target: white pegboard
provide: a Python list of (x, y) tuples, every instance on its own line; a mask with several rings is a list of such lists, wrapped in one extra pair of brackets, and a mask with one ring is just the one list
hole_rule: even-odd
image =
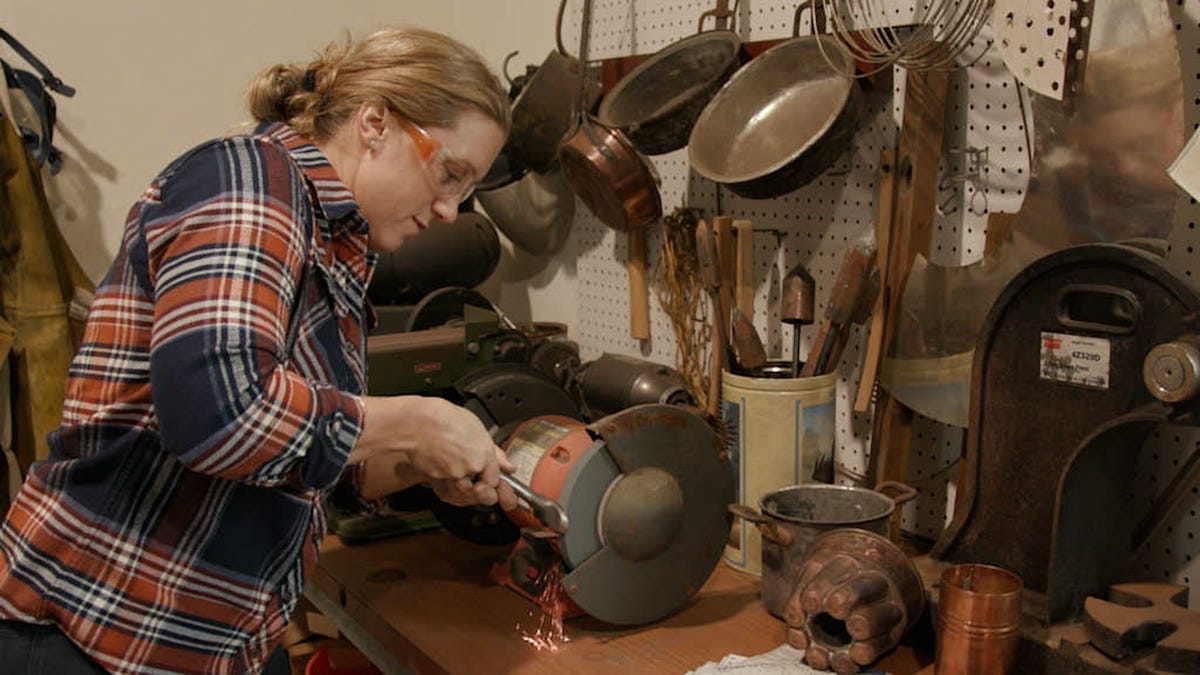
[[(662, 179), (661, 192), (666, 213), (681, 205), (751, 220), (755, 226), (756, 290), (754, 321), (772, 357), (791, 358), (791, 328), (779, 322), (778, 287), (783, 274), (799, 262), (816, 278), (818, 305), (822, 305), (848, 242), (874, 226), (876, 173), (880, 150), (895, 145), (903, 76), (893, 91), (867, 92), (868, 114), (847, 153), (821, 178), (789, 195), (771, 200), (746, 200), (689, 171), (686, 149), (651, 158)], [(1030, 176), (1028, 148), (1032, 122), (1024, 92), (995, 50), (989, 50), (970, 67), (951, 75), (939, 200), (943, 210), (935, 220), (932, 261), (945, 265), (967, 265), (981, 258), (988, 213), (1019, 211)], [(676, 351), (669, 320), (651, 297), (651, 339), (643, 343), (630, 338), (624, 235), (611, 231), (581, 206), (564, 254), (577, 256), (580, 327), (571, 327), (586, 361), (612, 351), (671, 365)], [(711, 0), (689, 2), (596, 0), (593, 11), (592, 57), (597, 59), (653, 52), (696, 31), (697, 17), (715, 5)], [(962, 431), (917, 416), (909, 480), (922, 491), (919, 499), (904, 509), (904, 529), (934, 539), (952, 512)], [(1193, 492), (1152, 541), (1135, 555), (1129, 579), (1168, 580), (1189, 584), (1197, 577), (1197, 512), (1200, 496)], [(851, 336), (838, 375), (836, 460), (852, 475), (866, 470), (871, 416), (851, 413), (864, 332), (857, 327)], [(1137, 509), (1145, 510), (1182, 460), (1200, 441), (1200, 431), (1170, 429), (1158, 433), (1147, 444), (1137, 476)], [(1174, 0), (1169, 3), (1181, 46), (1189, 134), (1200, 123), (1200, 0)], [(743, 2), (738, 4), (738, 31), (747, 42), (789, 37), (796, 2)], [(1171, 238), (1170, 262), (1190, 276), (1200, 276), (1200, 206), (1186, 198), (1179, 211), (1180, 222)], [(574, 0), (563, 33), (569, 48), (578, 41), (581, 1)], [(658, 227), (647, 231), (647, 263), (655, 264), (662, 239)], [(808, 350), (814, 328), (805, 328), (801, 349)], [(912, 3), (896, 2), (897, 7), (910, 12)], [(1195, 588), (1191, 604), (1199, 604)]]
[(1073, 29), (1070, 25), (1071, 3), (1051, 0), (997, 0), (993, 8), (992, 25), (997, 36), (996, 49), (1011, 72), (1016, 73), (1030, 89), (1061, 101), (1064, 95), (1069, 44)]

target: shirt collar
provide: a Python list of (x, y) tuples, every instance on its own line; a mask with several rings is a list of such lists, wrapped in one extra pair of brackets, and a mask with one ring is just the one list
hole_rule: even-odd
[[(338, 228), (349, 228), (351, 232), (361, 234), (367, 232), (367, 222), (361, 216), (360, 207), (350, 190), (341, 180), (324, 153), (309, 140), (286, 123), (263, 123), (256, 130), (256, 134), (275, 140), (285, 148), (297, 163), (313, 187), (316, 206), (322, 215), (332, 225), (335, 235)], [(354, 213), (356, 217), (348, 219)]]

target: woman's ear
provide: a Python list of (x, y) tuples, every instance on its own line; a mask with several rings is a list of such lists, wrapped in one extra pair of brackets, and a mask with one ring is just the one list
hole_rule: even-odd
[(382, 104), (372, 103), (365, 103), (360, 106), (356, 118), (358, 134), (364, 147), (373, 148), (377, 147), (383, 138), (387, 127), (386, 123), (388, 114), (388, 108)]

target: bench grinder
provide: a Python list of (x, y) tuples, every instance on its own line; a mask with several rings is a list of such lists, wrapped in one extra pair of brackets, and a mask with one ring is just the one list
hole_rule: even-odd
[(517, 466), (514, 478), (563, 506), (570, 524), (563, 536), (550, 536), (530, 513), (519, 508), (508, 515), (525, 530), (508, 558), (493, 569), (493, 578), (531, 599), (539, 599), (546, 584), (558, 579), (568, 599), (564, 616), (587, 614), (611, 624), (630, 625), (652, 622), (680, 609), (708, 579), (719, 560), (732, 522), (726, 507), (734, 501), (734, 472), (727, 453), (712, 429), (693, 408), (663, 404), (644, 404), (623, 410), (589, 424), (562, 415), (544, 415), (520, 423), (503, 444), (510, 460)]

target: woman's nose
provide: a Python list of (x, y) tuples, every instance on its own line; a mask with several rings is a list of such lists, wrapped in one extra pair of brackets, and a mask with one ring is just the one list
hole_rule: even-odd
[(431, 207), (434, 214), (437, 219), (447, 223), (453, 222), (457, 219), (458, 211), (458, 204), (451, 198), (437, 197)]

